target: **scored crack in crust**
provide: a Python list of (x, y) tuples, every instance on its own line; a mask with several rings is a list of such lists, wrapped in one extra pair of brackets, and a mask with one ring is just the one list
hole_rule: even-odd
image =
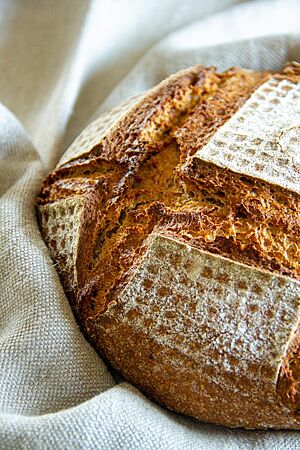
[[(201, 157), (201, 152), (236, 114), (261, 85), (266, 89), (284, 80), (296, 85), (300, 80), (298, 64), (291, 64), (280, 75), (234, 68), (222, 73), (200, 66), (180, 72), (117, 111), (114, 120), (102, 133), (93, 126), (78, 139), (57, 168), (45, 179), (38, 200), (38, 208), (42, 234), (57, 265), (63, 284), (79, 322), (93, 344), (104, 358), (151, 397), (171, 408), (205, 420), (233, 426), (299, 428), (300, 422), (296, 412), (300, 406), (300, 352), (297, 310), (300, 296), (299, 235), (299, 192), (270, 182), (268, 177), (253, 177), (244, 171), (236, 172)], [(256, 414), (259, 397), (247, 399), (252, 388), (245, 374), (235, 380), (248, 386), (241, 399), (219, 381), (207, 378), (212, 367), (191, 366), (192, 349), (188, 355), (176, 340), (168, 340), (177, 313), (184, 315), (184, 299), (164, 314), (158, 298), (162, 296), (166, 302), (176, 298), (176, 290), (187, 281), (173, 280), (175, 291), (163, 294), (165, 287), (161, 279), (161, 292), (153, 299), (151, 282), (143, 295), (149, 295), (147, 306), (150, 322), (138, 327), (141, 311), (135, 306), (124, 315), (124, 298), (131, 302), (127, 294), (156, 243), (176, 254), (176, 249), (168, 244), (169, 239), (186, 252), (196, 249), (201, 255), (210, 254), (215, 262), (225, 264), (224, 256), (242, 272), (260, 277), (264, 270), (282, 286), (289, 280), (286, 289), (290, 292), (287, 310), (281, 310), (282, 324), (287, 320), (285, 340), (281, 329), (280, 352), (266, 370), (268, 389), (274, 390), (265, 408), (260, 405), (261, 413)], [(190, 308), (187, 330), (197, 329), (196, 319), (199, 306)], [(153, 320), (159, 307), (161, 316), (157, 316), (157, 322), (170, 320), (168, 327), (161, 327), (152, 336)], [(186, 378), (178, 396), (180, 381), (172, 368), (176, 362), (181, 368), (177, 373)], [(223, 383), (233, 377), (232, 367), (227, 370), (223, 359)], [(237, 404), (235, 413), (230, 402), (244, 401), (244, 413)], [(243, 299), (243, 280), (236, 288), (239, 299)], [(211, 411), (206, 413), (200, 403), (211, 401)], [(255, 283), (252, 287), (263, 304), (263, 295)], [(202, 276), (209, 279), (209, 269), (202, 268)], [(194, 295), (203, 296), (203, 286), (198, 287)], [(259, 306), (255, 303), (249, 306), (253, 315)], [(185, 298), (187, 306), (193, 285)], [(231, 279), (223, 274), (223, 285)], [(265, 275), (265, 284), (274, 283)], [(177, 340), (185, 338), (183, 329)], [(259, 373), (262, 369), (258, 366), (251, 368)], [(196, 338), (189, 344), (200, 345)], [(158, 335), (165, 346), (156, 342)], [(146, 276), (142, 286), (148, 286)], [(218, 284), (213, 295), (218, 296)], [(189, 275), (194, 283), (193, 270)], [(254, 364), (251, 359), (247, 370)], [(147, 270), (151, 275), (151, 263)], [(284, 410), (279, 418), (281, 406)], [(178, 270), (182, 261), (179, 257)]]

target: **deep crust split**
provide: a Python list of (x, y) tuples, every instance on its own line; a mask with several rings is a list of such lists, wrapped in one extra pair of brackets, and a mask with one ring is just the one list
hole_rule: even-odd
[[(267, 160), (269, 146), (285, 146), (286, 135), (295, 144), (294, 125), (279, 134), (274, 142), (251, 134), (238, 133), (230, 128), (236, 117), (242, 127), (249, 108), (260, 111), (259, 97), (276, 122), (280, 94), (286, 103), (288, 92), (293, 92), (293, 107), (300, 113), (299, 91), (293, 91), (300, 81), (299, 66), (292, 63), (280, 74), (262, 73), (235, 68), (223, 73), (199, 66), (175, 74), (150, 91), (96, 121), (75, 141), (57, 168), (45, 179), (38, 201), (41, 232), (57, 265), (62, 282), (79, 323), (99, 353), (130, 381), (152, 398), (170, 408), (207, 421), (233, 426), (251, 427), (300, 428), (300, 347), (299, 343), (300, 267), (300, 193), (293, 175), (288, 186), (281, 179), (276, 164), (263, 165), (259, 159), (249, 173), (248, 153), (255, 163), (255, 149), (267, 147), (259, 158)], [(278, 166), (299, 170), (284, 154), (276, 159)], [(234, 159), (243, 157), (244, 168), (231, 170)], [(250, 140), (252, 144), (238, 146), (230, 141), (232, 132), (234, 139)], [(234, 156), (222, 150), (224, 144)]]

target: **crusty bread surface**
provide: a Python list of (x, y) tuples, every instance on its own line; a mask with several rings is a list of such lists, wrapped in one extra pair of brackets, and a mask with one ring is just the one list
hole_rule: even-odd
[(85, 334), (101, 356), (126, 378), (151, 398), (171, 409), (207, 421), (234, 427), (300, 429), (300, 177), (300, 71), (297, 62), (286, 66), (282, 73), (258, 72), (235, 68), (219, 74), (215, 68), (194, 67), (177, 73), (146, 93), (128, 101), (95, 121), (71, 145), (56, 168), (45, 178), (37, 203), (41, 233), (54, 260), (74, 313)]

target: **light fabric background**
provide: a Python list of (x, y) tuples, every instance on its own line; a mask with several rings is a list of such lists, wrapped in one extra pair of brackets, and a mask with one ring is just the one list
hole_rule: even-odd
[(288, 449), (300, 448), (299, 434), (295, 432), (233, 430), (202, 423), (167, 411), (144, 398), (136, 389), (126, 383), (116, 384), (103, 363), (79, 332), (36, 224), (34, 203), (42, 178), (56, 163), (63, 152), (82, 129), (92, 118), (128, 97), (151, 87), (171, 73), (194, 64), (215, 65), (222, 69), (235, 65), (258, 69), (280, 69), (286, 60), (300, 60), (300, 0), (273, 0), (242, 2), (235, 0), (105, 0), (91, 2), (80, 0), (0, 0), (0, 100), (4, 106), (0, 107), (0, 449), (7, 449)]

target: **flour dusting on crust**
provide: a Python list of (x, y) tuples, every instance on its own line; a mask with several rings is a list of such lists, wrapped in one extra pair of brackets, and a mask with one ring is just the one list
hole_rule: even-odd
[[(146, 255), (131, 281), (120, 297), (124, 307), (125, 317), (128, 310), (133, 309), (137, 312), (134, 324), (135, 329), (145, 329), (149, 337), (168, 347), (176, 346), (178, 350), (198, 360), (202, 358), (204, 364), (221, 365), (229, 372), (240, 372), (261, 383), (262, 373), (249, 370), (251, 364), (272, 369), (275, 382), (286, 344), (290, 335), (296, 328), (300, 303), (300, 283), (294, 280), (238, 264), (226, 259), (212, 255), (162, 236), (156, 235), (152, 239)], [(179, 335), (183, 338), (179, 344), (174, 337)], [(145, 323), (151, 318), (151, 325), (145, 328)], [(231, 364), (233, 360), (239, 360), (239, 365)], [(162, 326), (169, 332), (163, 333)], [(153, 311), (154, 303), (158, 307)]]
[(245, 174), (300, 193), (300, 84), (287, 80), (280, 80), (272, 78), (262, 85), (227, 123), (217, 131), (208, 144), (196, 153), (195, 157), (229, 169), (235, 172)]

